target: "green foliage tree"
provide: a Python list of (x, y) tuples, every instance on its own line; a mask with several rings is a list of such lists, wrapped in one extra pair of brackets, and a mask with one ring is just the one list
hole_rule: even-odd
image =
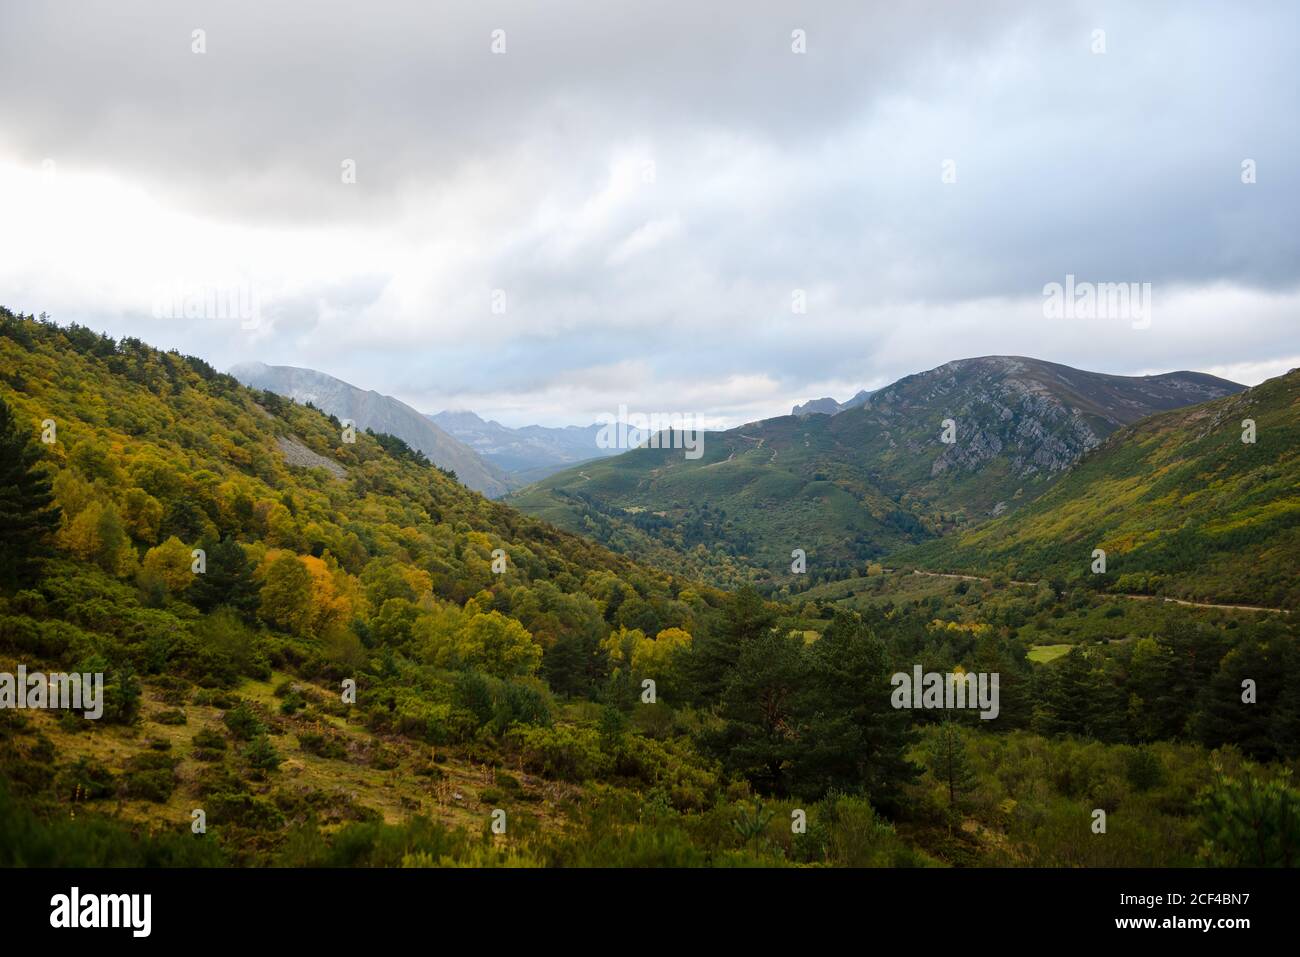
[(202, 611), (209, 612), (220, 606), (229, 607), (247, 619), (251, 619), (259, 604), (258, 588), (253, 579), (253, 569), (242, 547), (233, 538), (227, 537), (220, 540), (204, 539), (199, 545), (206, 553), (205, 573), (197, 575), (186, 599)]
[(806, 670), (802, 644), (798, 639), (768, 631), (741, 645), (738, 661), (727, 677), (719, 708), (722, 727), (705, 738), (726, 769), (743, 774), (757, 787), (770, 793), (785, 794), (790, 792), (792, 767), (798, 756), (800, 743), (798, 701)]
[(730, 671), (737, 665), (744, 645), (767, 634), (775, 622), (775, 614), (755, 588), (747, 585), (737, 591), (725, 608), (722, 622), (710, 632), (696, 638), (689, 653), (683, 656), (682, 671), (692, 694), (697, 701), (716, 701), (722, 694)]
[(1198, 803), (1200, 831), (1204, 839), (1202, 854), (1211, 867), (1292, 867), (1300, 865), (1300, 792), (1291, 786), (1289, 770), (1272, 779), (1264, 779), (1253, 772), (1239, 777), (1228, 777), (1222, 774), (1205, 790)]
[(950, 808), (955, 806), (958, 795), (972, 789), (978, 781), (969, 760), (963, 730), (955, 721), (945, 721), (939, 725), (927, 744), (925, 755), (927, 764), (932, 775), (947, 788)]
[(858, 616), (840, 611), (820, 639), (807, 650), (809, 665), (798, 706), (806, 733), (797, 761), (799, 792), (817, 797), (832, 789), (863, 792), (881, 809), (896, 807), (903, 786), (915, 779), (918, 770), (904, 755), (910, 740), (908, 713), (890, 707), (890, 672), (884, 645)]
[(0, 398), (0, 583), (22, 582), (29, 579), (38, 560), (48, 554), (48, 541), (59, 525), (60, 512), (54, 502), (50, 478), (40, 466), (41, 450), (33, 435), (19, 426), (9, 405)]

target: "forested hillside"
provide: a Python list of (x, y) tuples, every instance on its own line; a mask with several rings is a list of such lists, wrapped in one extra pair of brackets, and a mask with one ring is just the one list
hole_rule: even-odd
[[(1191, 600), (1300, 609), (1300, 371), (1293, 371), (1245, 392), (1188, 409), (1156, 415), (1116, 433), (1042, 497), (1015, 514), (899, 555), (898, 561), (938, 570), (1034, 579), (1056, 578), (1107, 591), (1171, 596)], [(1094, 549), (1106, 551), (1106, 572), (1093, 573)]]
[[(1080, 646), (1051, 665), (1040, 665), (996, 602), (920, 600), (769, 602), (749, 587), (730, 595), (643, 566), (465, 490), (392, 435), (359, 433), (349, 443), (339, 422), (314, 409), (246, 388), (197, 359), (2, 312), (0, 335), (0, 670), (103, 672), (107, 695), (99, 721), (68, 710), (0, 708), (0, 864), (567, 865), (859, 865), (1287, 863), (1296, 854), (1296, 793), (1283, 776), (1300, 752), (1300, 672), (1293, 626), (1275, 616), (1239, 621), (1157, 618), (1115, 643)], [(914, 667), (999, 673), (1002, 696), (997, 720), (892, 707), (890, 674)], [(1248, 810), (1271, 828), (1269, 841), (1244, 840), (1236, 823)], [(1033, 613), (1050, 621), (1066, 598), (1046, 593)], [(1259, 682), (1259, 707), (1241, 706), (1241, 677)], [(1107, 839), (1089, 831), (1095, 807), (1113, 815)]]

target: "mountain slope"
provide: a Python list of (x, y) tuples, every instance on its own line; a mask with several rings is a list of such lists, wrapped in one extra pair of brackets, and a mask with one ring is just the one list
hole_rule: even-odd
[[(50, 475), (60, 515), (40, 572), (32, 581), (0, 580), (0, 673), (79, 670), (105, 674), (102, 720), (0, 708), (0, 806), (8, 816), (17, 801), (52, 821), (76, 821), (74, 846), (120, 854), (90, 822), (113, 819), (190, 839), (190, 809), (205, 808), (210, 835), (198, 844), (237, 863), (268, 857), (296, 829), (322, 827), (420, 816), (478, 833), (491, 808), (508, 801), (513, 826), (559, 826), (548, 807), (571, 801), (577, 787), (541, 781), (543, 740), (566, 712), (558, 696), (587, 699), (605, 687), (610, 662), (600, 643), (623, 626), (673, 634), (679, 643), (707, 633), (722, 597), (526, 517), (453, 481), (391, 435), (358, 433), (350, 444), (324, 413), (242, 385), (200, 360), (0, 310), (0, 399)], [(685, 743), (652, 743), (637, 753), (646, 780), (685, 774), (717, 791), (716, 777)], [(11, 828), (0, 843), (0, 859), (23, 862)], [(342, 680), (355, 680), (355, 701), (340, 699)], [(205, 551), (205, 568), (196, 569), (194, 548)]]
[[(1237, 395), (1148, 418), (1114, 434), (1038, 500), (1012, 515), (899, 555), (898, 560), (936, 570), (1007, 574), (1013, 578), (1061, 578), (1115, 591), (1260, 606), (1300, 608), (1300, 369)], [(1106, 552), (1106, 574), (1092, 575), (1093, 552), (1098, 547)], [(1255, 421), (1256, 442), (1243, 443), (1243, 420)]]
[(599, 448), (596, 438), (603, 427), (598, 424), (554, 428), (534, 425), (513, 429), (491, 420), (485, 420), (471, 411), (442, 411), (426, 417), (471, 448), (485, 460), (495, 465), (521, 483), (537, 481), (576, 463), (618, 454), (621, 450), (614, 448)]
[(363, 390), (319, 371), (291, 366), (273, 366), (255, 362), (238, 364), (228, 372), (245, 385), (274, 392), (302, 403), (310, 403), (329, 414), (354, 422), (358, 428), (395, 435), (424, 454), (439, 467), (454, 471), (462, 483), (491, 497), (501, 497), (511, 488), (511, 482), (501, 469), (481, 459), (477, 453), (414, 409), (395, 399), (371, 390)]
[[(512, 496), (512, 504), (640, 558), (677, 568), (684, 557), (691, 572), (717, 582), (788, 578), (793, 548), (806, 550), (810, 577), (841, 575), (864, 561), (986, 519), (1035, 498), (1076, 461), (1117, 428), (1152, 413), (1234, 394), (1242, 386), (1200, 373), (1180, 372), (1142, 378), (1093, 373), (1023, 357), (985, 357), (958, 361), (901, 380), (870, 395), (863, 405), (833, 415), (785, 416), (706, 436), (702, 458), (687, 461), (680, 451), (643, 449), (560, 473)], [(943, 442), (946, 419), (953, 421), (955, 442)]]

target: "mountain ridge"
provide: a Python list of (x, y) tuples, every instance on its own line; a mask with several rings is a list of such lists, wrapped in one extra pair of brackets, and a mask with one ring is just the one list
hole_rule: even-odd
[(247, 386), (268, 390), (303, 403), (309, 402), (329, 414), (352, 421), (359, 427), (395, 435), (427, 456), (436, 466), (453, 471), (466, 486), (494, 498), (502, 497), (514, 485), (500, 468), (484, 460), (477, 452), (416, 410), (394, 398), (371, 389), (366, 390), (318, 370), (294, 366), (272, 366), (258, 361), (235, 364), (228, 373)]
[[(945, 571), (979, 570), (1014, 577), (1061, 578), (1066, 582), (1119, 592), (1300, 609), (1295, 558), (1300, 552), (1300, 370), (1295, 370), (1223, 399), (1151, 415), (1112, 433), (1100, 447), (1089, 452), (1061, 481), (1022, 511), (898, 554), (899, 562)], [(1093, 573), (1094, 548), (1106, 552), (1106, 572)], [(1250, 421), (1255, 441), (1242, 441)]]
[(693, 573), (717, 582), (790, 580), (791, 551), (804, 548), (812, 574), (842, 576), (867, 561), (1013, 509), (1034, 498), (1115, 430), (1146, 415), (1240, 392), (1245, 387), (1204, 373), (1180, 372), (1134, 377), (1095, 373), (1028, 357), (984, 356), (953, 361), (903, 378), (872, 393), (861, 405), (832, 415), (783, 416), (708, 435), (703, 456), (694, 462), (666, 450), (636, 449), (614, 458), (561, 472), (509, 497), (517, 506), (646, 560), (669, 564), (686, 559)]

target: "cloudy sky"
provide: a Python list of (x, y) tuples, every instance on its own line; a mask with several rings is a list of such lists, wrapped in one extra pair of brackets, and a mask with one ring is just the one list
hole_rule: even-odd
[[(1292, 2), (958, 2), (583, 0), (368, 3), (151, 0), (111, 5), (4, 0), (0, 19), (0, 303), (202, 356), (221, 369), (247, 359), (310, 367), (401, 398), (423, 411), (467, 407), (511, 425), (585, 423), (616, 408), (700, 413), (719, 426), (787, 412), (792, 403), (827, 394), (841, 398), (959, 357), (1020, 353), (1121, 375), (1198, 368), (1252, 384), (1300, 364), (1300, 7)], [(1149, 326), (1126, 315), (1046, 316), (1043, 288), (1072, 274), (1078, 282), (1151, 283)], [(168, 304), (231, 290), (249, 317), (168, 315)]]

